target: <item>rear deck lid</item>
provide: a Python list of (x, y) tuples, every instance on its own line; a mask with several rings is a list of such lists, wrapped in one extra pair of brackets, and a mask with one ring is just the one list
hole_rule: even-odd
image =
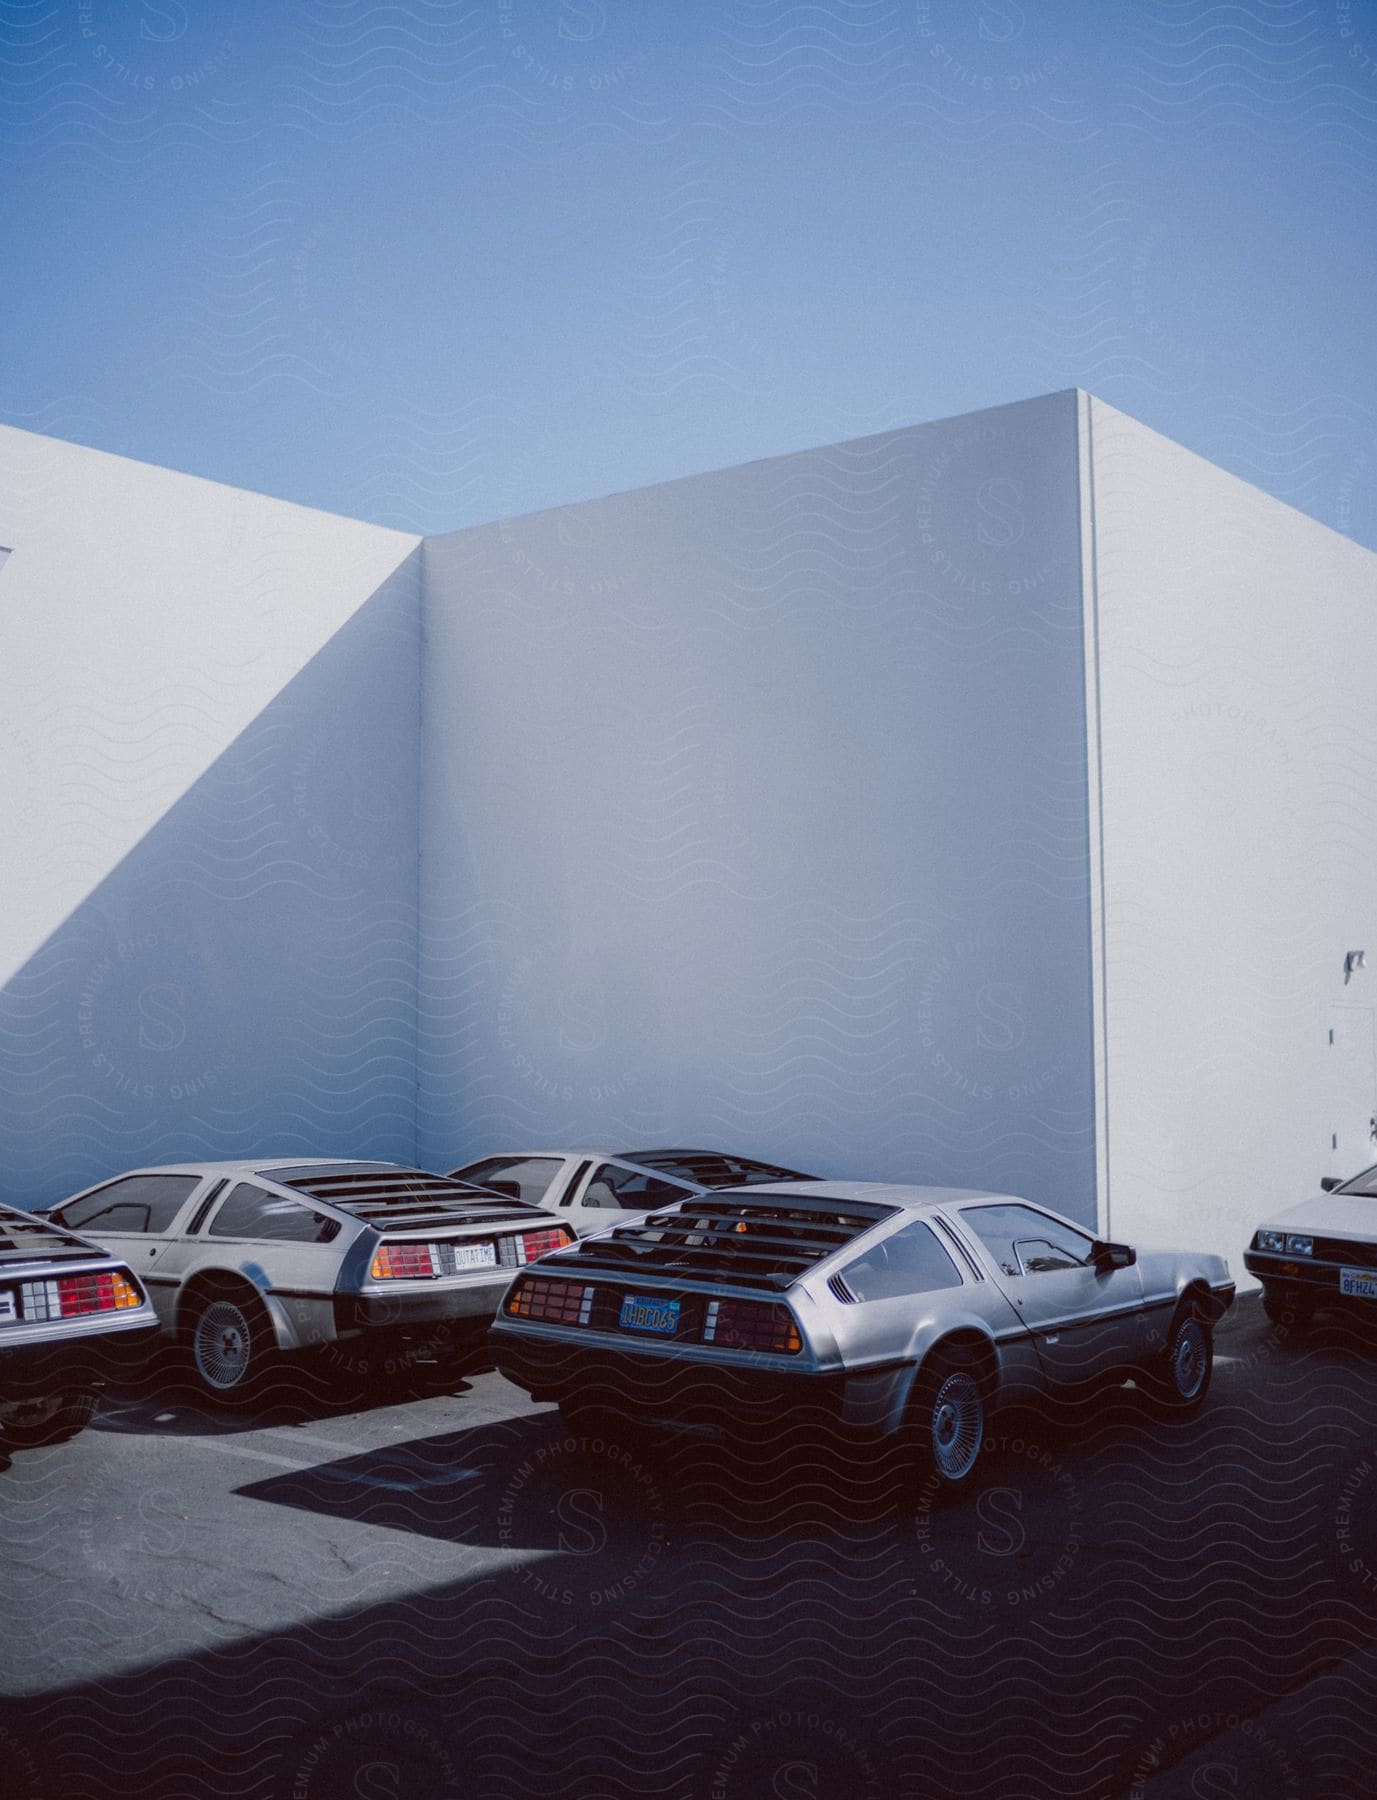
[(431, 1231), (438, 1227), (481, 1227), (500, 1224), (531, 1225), (552, 1217), (528, 1202), (495, 1193), (448, 1176), (379, 1164), (362, 1163), (308, 1168), (263, 1169), (262, 1174), (282, 1186), (325, 1203), (383, 1232)]
[(758, 1196), (740, 1190), (689, 1199), (558, 1252), (547, 1265), (551, 1273), (661, 1279), (682, 1285), (739, 1287), (778, 1292), (788, 1289), (819, 1263), (895, 1214), (898, 1209), (878, 1202), (841, 1201), (802, 1194)]

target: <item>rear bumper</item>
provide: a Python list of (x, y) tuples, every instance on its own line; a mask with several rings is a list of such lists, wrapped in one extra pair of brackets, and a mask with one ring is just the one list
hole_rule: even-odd
[(491, 1277), (447, 1287), (439, 1284), (399, 1284), (400, 1292), (368, 1292), (361, 1294), (337, 1294), (334, 1298), (335, 1336), (348, 1337), (371, 1331), (426, 1331), (439, 1327), (470, 1328), (480, 1334), (493, 1319), (515, 1272), (504, 1268)]
[(489, 1333), (488, 1344), (497, 1370), (537, 1400), (567, 1401), (634, 1416), (738, 1427), (785, 1418), (841, 1420), (848, 1377), (844, 1372), (778, 1367), (774, 1364), (716, 1363), (669, 1354), (623, 1350), (605, 1343), (583, 1345), (500, 1328)]
[(137, 1371), (161, 1333), (157, 1320), (115, 1329), (103, 1325), (100, 1331), (0, 1345), (0, 1399), (13, 1400), (41, 1398), (55, 1393), (88, 1390), (102, 1382), (127, 1376)]

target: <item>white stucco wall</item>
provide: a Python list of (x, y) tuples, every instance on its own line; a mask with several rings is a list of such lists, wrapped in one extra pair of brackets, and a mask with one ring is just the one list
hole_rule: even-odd
[(252, 1154), (262, 1150), (413, 1147), (418, 577), (417, 539), (15, 430), (0, 429), (0, 543), (13, 548), (0, 571), (0, 1182), (5, 1198), (31, 1204), (138, 1161), (207, 1153)]
[(1065, 394), (427, 540), (422, 782), (421, 1149), (435, 1167), (484, 1150), (531, 1143), (705, 1142), (754, 1151), (824, 1173), (1013, 1186), (1088, 1217), (1094, 1212), (1086, 769), (1075, 395)]
[(1349, 1174), (1377, 1156), (1367, 1130), (1377, 1098), (1372, 1049), (1377, 963), (1344, 985), (1344, 952), (1377, 944), (1377, 557), (1098, 401), (1086, 402), (1098, 612), (1098, 703), (1103, 825), (1103, 1049), (1107, 1224), (1117, 1237), (1169, 1239), (1224, 1250), (1242, 1278), (1241, 1252), (1260, 1214), (1315, 1190), (1322, 1174)]
[[(1238, 1255), (1259, 1213), (1367, 1160), (1377, 1089), (1377, 727), (1371, 722), (1377, 558), (1085, 395), (1064, 394), (432, 539), (419, 540), (8, 429), (0, 436), (0, 913), (0, 1183), (30, 1205), (135, 1162), (191, 1155), (348, 1151), (450, 1162), (510, 1144), (687, 1141), (733, 1145), (826, 1173), (961, 1182), (1033, 1193), (1122, 1237), (1192, 1242)], [(1343, 981), (1344, 952), (1362, 949), (1373, 967)]]

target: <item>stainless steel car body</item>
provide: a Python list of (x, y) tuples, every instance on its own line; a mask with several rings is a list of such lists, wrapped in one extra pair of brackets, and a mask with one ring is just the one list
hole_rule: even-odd
[(1270, 1216), (1258, 1227), (1244, 1256), (1245, 1267), (1262, 1282), (1265, 1293), (1291, 1294), (1309, 1307), (1336, 1305), (1377, 1312), (1377, 1167), (1372, 1167), (1344, 1182)]
[[(162, 1166), (129, 1172), (59, 1203), (48, 1215), (59, 1223), (73, 1219), (131, 1265), (148, 1288), (163, 1326), (181, 1326), (197, 1296), (229, 1281), (253, 1289), (270, 1322), (277, 1347), (285, 1350), (360, 1336), (371, 1329), (472, 1323), (477, 1330), (491, 1317), (513, 1274), (538, 1252), (538, 1239), (570, 1235), (549, 1212), (430, 1173), (381, 1162), (275, 1158)], [(408, 1277), (378, 1277), (374, 1263), (381, 1250), (417, 1252), (429, 1244), (441, 1248), (432, 1272)]]
[[(615, 1405), (615, 1386), (639, 1390), (638, 1405), (672, 1391), (674, 1376), (731, 1368), (765, 1379), (779, 1392), (829, 1391), (843, 1420), (884, 1436), (900, 1428), (918, 1370), (940, 1345), (962, 1343), (986, 1360), (991, 1400), (1006, 1401), (1128, 1375), (1162, 1353), (1176, 1311), (1189, 1291), (1211, 1317), (1228, 1307), (1235, 1289), (1223, 1258), (1202, 1253), (1145, 1250), (1123, 1267), (1096, 1266), (1090, 1256), (1095, 1237), (1073, 1221), (1017, 1197), (973, 1190), (822, 1181), (801, 1188), (789, 1182), (716, 1192), (602, 1234), (549, 1257), (531, 1277), (515, 1283), (492, 1329), (497, 1366), (538, 1398), (577, 1399), (581, 1382), (595, 1383)], [(796, 1324), (799, 1345), (793, 1352), (724, 1346), (704, 1340), (710, 1304), (770, 1301)], [(655, 1295), (678, 1303), (674, 1341), (622, 1327), (620, 1307)], [(581, 1323), (522, 1315), (532, 1281), (542, 1282), (532, 1305), (572, 1313), (574, 1292), (544, 1290), (546, 1280), (578, 1291)]]
[[(120, 1367), (125, 1351), (138, 1352), (157, 1328), (157, 1318), (146, 1291), (123, 1259), (43, 1218), (0, 1205), (0, 1434), (9, 1410), (58, 1395), (86, 1392), (94, 1381)], [(120, 1277), (124, 1285), (117, 1293), (111, 1277)]]
[[(656, 1148), (648, 1150), (615, 1152), (604, 1149), (513, 1151), (478, 1158), (451, 1171), (452, 1177), (509, 1192), (560, 1213), (580, 1237), (590, 1236), (683, 1198), (723, 1188), (782, 1179), (797, 1182), (814, 1178), (758, 1159), (714, 1151)], [(636, 1204), (643, 1194), (646, 1205)]]

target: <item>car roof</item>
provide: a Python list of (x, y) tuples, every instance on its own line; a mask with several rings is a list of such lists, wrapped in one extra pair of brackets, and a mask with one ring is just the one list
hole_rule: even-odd
[(622, 1153), (604, 1148), (589, 1148), (575, 1149), (546, 1147), (538, 1149), (520, 1148), (509, 1150), (499, 1150), (468, 1158), (453, 1166), (464, 1168), (491, 1161), (514, 1161), (528, 1159), (548, 1159), (607, 1158), (622, 1159)]
[[(580, 1158), (610, 1160), (636, 1165), (657, 1174), (669, 1173), (672, 1178), (688, 1181), (689, 1177), (661, 1168), (658, 1164), (671, 1161), (689, 1163), (696, 1160), (783, 1170), (785, 1166), (767, 1157), (714, 1149), (651, 1146), (628, 1150), (586, 1145), (581, 1148), (556, 1148), (500, 1150), (469, 1158), (454, 1167), (470, 1168), (487, 1162), (550, 1159), (576, 1160)], [(794, 1171), (788, 1178), (793, 1181), (812, 1179), (800, 1171)]]
[(412, 1169), (412, 1165), (353, 1158), (317, 1157), (303, 1158), (279, 1157), (261, 1157), (249, 1159), (214, 1159), (191, 1162), (150, 1165), (119, 1171), (91, 1186), (104, 1186), (129, 1176), (173, 1174), (194, 1174), (202, 1177), (216, 1174), (255, 1173), (272, 1180), (276, 1173), (304, 1169), (375, 1171)]
[(460, 1223), (522, 1223), (531, 1218), (553, 1218), (532, 1203), (493, 1194), (484, 1188), (409, 1165), (371, 1160), (318, 1158), (245, 1159), (159, 1165), (125, 1171), (96, 1185), (95, 1191), (127, 1177), (181, 1175), (209, 1178), (252, 1175), (297, 1198), (325, 1205), (335, 1212), (379, 1228), (417, 1229), (423, 1226)]
[(758, 1198), (775, 1194), (796, 1196), (802, 1201), (873, 1201), (904, 1210), (922, 1211), (969, 1201), (991, 1201), (1016, 1204), (1036, 1204), (1016, 1195), (977, 1189), (865, 1181), (837, 1181), (823, 1179), (809, 1182), (800, 1189), (796, 1182), (757, 1183), (716, 1191), (718, 1199), (736, 1194)]
[(683, 1199), (549, 1254), (541, 1268), (644, 1279), (658, 1276), (691, 1287), (703, 1283), (779, 1291), (789, 1288), (837, 1252), (845, 1250), (877, 1228), (924, 1215), (952, 1202), (1009, 1201), (1015, 1198), (974, 1189), (871, 1182), (808, 1182), (744, 1184)]

